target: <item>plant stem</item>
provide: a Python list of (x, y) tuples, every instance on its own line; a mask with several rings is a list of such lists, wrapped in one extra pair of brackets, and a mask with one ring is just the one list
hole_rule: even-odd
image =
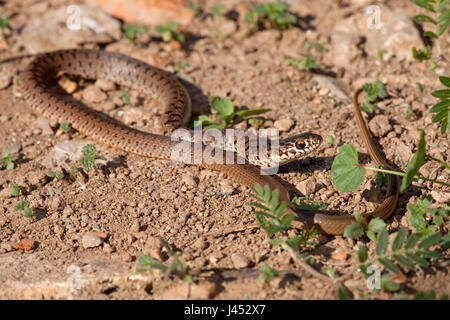
[[(378, 168), (368, 167), (364, 166), (365, 169), (371, 170), (384, 173), (396, 175), (401, 176), (405, 176), (405, 173), (391, 170), (382, 169)], [(413, 178), (416, 179), (420, 179), (443, 185), (450, 187), (450, 184), (440, 181), (435, 180), (420, 176), (415, 175)]]
[(433, 157), (427, 154), (425, 156), (429, 159), (433, 161), (435, 161), (439, 163), (443, 166), (448, 170), (450, 170), (450, 165), (439, 159)]

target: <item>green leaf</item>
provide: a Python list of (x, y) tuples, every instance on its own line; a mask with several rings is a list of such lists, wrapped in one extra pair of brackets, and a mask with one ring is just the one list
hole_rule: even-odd
[(417, 233), (414, 233), (408, 238), (405, 245), (405, 249), (410, 249), (414, 247), (421, 237), (421, 234)]
[(431, 93), (433, 97), (440, 98), (450, 98), (450, 89), (441, 89), (443, 90), (438, 90), (434, 91)]
[(211, 105), (212, 109), (216, 110), (219, 116), (225, 116), (233, 114), (234, 108), (233, 104), (229, 99), (225, 98), (221, 99), (221, 98), (214, 96), (211, 101)]
[(388, 97), (387, 93), (384, 88), (384, 84), (379, 80), (377, 80), (372, 84), (367, 83), (363, 85), (363, 90), (366, 92), (368, 101), (370, 102), (374, 102), (378, 99), (383, 99), (387, 97)]
[(25, 207), (22, 211), (23, 216), (28, 218), (32, 216), (32, 211), (29, 207)]
[(340, 150), (338, 154), (335, 158), (332, 165), (331, 172), (331, 176), (333, 184), (341, 191), (348, 192), (356, 190), (361, 184), (364, 179), (365, 173), (365, 167), (358, 167), (358, 155), (356, 149), (352, 145), (348, 144), (343, 146)]
[(428, 16), (424, 15), (415, 15), (413, 19), (418, 22), (429, 22), (434, 24), (438, 24), (437, 23), (435, 20)]
[(386, 228), (386, 223), (380, 218), (375, 218), (371, 220), (368, 225), (368, 230), (373, 231), (371, 232), (377, 233), (381, 231)]
[(414, 268), (414, 263), (413, 263), (407, 258), (406, 257), (399, 254), (394, 254), (393, 256), (395, 260), (396, 260), (401, 264), (407, 268), (411, 270), (415, 269)]
[(326, 138), (326, 143), (329, 145), (333, 145), (334, 143), (334, 137), (330, 135), (327, 135)]
[(15, 197), (18, 197), (20, 194), (20, 186), (17, 184), (13, 184), (11, 187), (11, 195)]
[(273, 190), (268, 204), (269, 204), (270, 211), (271, 210), (275, 210), (278, 205), (279, 201), (279, 191), (280, 190), (276, 189), (274, 190)]
[(425, 31), (427, 32), (424, 32), (424, 36), (426, 37), (433, 38), (438, 38), (438, 35), (433, 32), (429, 31)]
[(439, 258), (443, 255), (440, 252), (436, 251), (425, 250), (421, 250), (420, 253), (424, 258)]
[(362, 245), (359, 246), (358, 254), (358, 258), (360, 263), (364, 263), (368, 258), (368, 252), (366, 247)]
[(381, 277), (381, 287), (386, 290), (388, 291), (395, 292), (399, 290), (400, 290), (400, 285), (397, 283), (389, 280), (391, 276), (388, 274), (386, 274)]
[(438, 113), (445, 110), (448, 110), (448, 106), (450, 106), (450, 99), (445, 99), (434, 105), (430, 110), (430, 112), (438, 112)]
[(293, 249), (296, 250), (298, 249), (301, 241), (301, 238), (299, 236), (295, 236), (286, 240), (286, 244)]
[(283, 214), (285, 210), (287, 205), (286, 201), (282, 201), (278, 206), (274, 212), (274, 215), (277, 217), (283, 216), (281, 215)]
[(447, 19), (450, 18), (450, 9), (448, 9), (442, 13), (438, 18), (437, 22), (440, 23), (441, 23)]
[(438, 33), (439, 36), (443, 34), (450, 25), (450, 17), (448, 20), (441, 25)]
[(254, 189), (257, 194), (261, 196), (264, 194), (264, 190), (263, 190), (262, 186), (256, 183), (254, 186)]
[(426, 1), (422, 0), (414, 0), (414, 3), (418, 6), (426, 9), (431, 12), (436, 12), (435, 8), (431, 4)]
[(383, 258), (378, 258), (378, 261), (385, 267), (389, 270), (395, 273), (398, 273), (400, 270), (398, 266), (387, 259)]
[(413, 253), (406, 253), (406, 256), (410, 259), (414, 261), (420, 265), (420, 266), (424, 267), (428, 267), (428, 262), (417, 254)]
[(421, 249), (427, 249), (431, 246), (437, 244), (440, 240), (442, 236), (438, 233), (434, 233), (426, 237), (419, 243), (418, 247)]
[(447, 87), (450, 87), (450, 77), (440, 76), (439, 79), (442, 84)]
[(343, 236), (346, 237), (350, 238), (355, 239), (362, 237), (364, 234), (364, 230), (362, 226), (357, 222), (353, 222), (353, 223), (347, 226), (344, 231)]
[(308, 47), (309, 46), (313, 47), (319, 51), (322, 51), (323, 50), (323, 46), (322, 45), (318, 43), (314, 43), (312, 42), (307, 40), (305, 43)]
[(404, 227), (400, 228), (393, 242), (392, 246), (392, 250), (394, 251), (399, 250), (402, 246), (406, 237), (407, 231), (408, 230)]
[(438, 12), (443, 10), (445, 7), (449, 2), (449, 0), (440, 0), (436, 9), (437, 9)]
[(417, 150), (408, 164), (405, 174), (402, 179), (401, 187), (400, 188), (400, 192), (404, 192), (411, 183), (414, 177), (418, 171), (422, 164), (425, 158), (425, 144), (424, 131), (422, 130)]
[(367, 102), (363, 102), (361, 106), (360, 105), (360, 109), (370, 115), (372, 115), (374, 111), (376, 108), (376, 106), (372, 104)]
[(376, 254), (379, 255), (383, 254), (386, 252), (388, 243), (388, 233), (386, 229), (383, 229), (383, 230), (379, 232), (377, 241), (376, 246)]

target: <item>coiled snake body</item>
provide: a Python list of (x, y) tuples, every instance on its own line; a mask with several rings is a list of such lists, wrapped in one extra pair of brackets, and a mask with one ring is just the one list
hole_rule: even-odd
[[(46, 81), (56, 78), (58, 72), (63, 70), (71, 74), (91, 79), (99, 78), (113, 81), (121, 85), (131, 87), (143, 93), (151, 96), (165, 105), (165, 111), (163, 121), (167, 134), (182, 126), (190, 116), (191, 106), (189, 95), (185, 89), (173, 76), (166, 72), (129, 57), (115, 53), (90, 50), (63, 50), (39, 55), (33, 60), (22, 75), (21, 87), (26, 100), (35, 111), (50, 119), (60, 122), (69, 121), (73, 128), (101, 143), (129, 152), (148, 157), (170, 160), (172, 149), (180, 142), (172, 141), (168, 135), (158, 135), (140, 131), (124, 125), (75, 101), (64, 100), (51, 92)], [(240, 164), (236, 161), (232, 164), (223, 164), (202, 162), (198, 164), (202, 167), (223, 172), (230, 178), (241, 184), (252, 187), (257, 183), (263, 186), (267, 184), (271, 190), (279, 189), (280, 199), (288, 202), (286, 213), (293, 213), (295, 218), (292, 226), (301, 227), (314, 225), (322, 232), (328, 234), (342, 234), (346, 226), (354, 221), (353, 216), (332, 216), (327, 214), (296, 210), (290, 201), (288, 191), (273, 177), (260, 174), (260, 170), (251, 163)], [(388, 194), (383, 203), (370, 216), (386, 218), (391, 215), (396, 206), (398, 194), (398, 182), (396, 177), (388, 175)], [(376, 149), (357, 105), (355, 105), (356, 118), (366, 145), (373, 160), (382, 167), (388, 167), (387, 163), (380, 155)], [(296, 147), (311, 151), (317, 147), (321, 140), (319, 136), (312, 134), (304, 134), (286, 142), (297, 143)], [(222, 150), (222, 159), (230, 155), (237, 159), (238, 155), (231, 151)]]

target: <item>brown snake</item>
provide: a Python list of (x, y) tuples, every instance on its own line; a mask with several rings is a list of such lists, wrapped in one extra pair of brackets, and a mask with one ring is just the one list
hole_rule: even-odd
[[(38, 55), (30, 64), (22, 75), (21, 87), (26, 100), (35, 111), (50, 119), (60, 122), (69, 121), (73, 128), (101, 143), (129, 152), (148, 157), (171, 160), (171, 150), (180, 142), (172, 141), (169, 136), (158, 135), (140, 131), (124, 125), (75, 101), (64, 100), (51, 92), (46, 81), (55, 79), (59, 71), (65, 71), (70, 74), (92, 79), (100, 78), (112, 81), (124, 86), (131, 87), (163, 103), (166, 109), (163, 120), (169, 132), (184, 125), (190, 113), (191, 103), (187, 91), (171, 74), (142, 62), (123, 55), (109, 52), (88, 50), (62, 50)], [(264, 185), (268, 184), (271, 190), (279, 189), (280, 201), (288, 201), (286, 212), (294, 214), (293, 226), (298, 228), (315, 226), (322, 233), (340, 235), (348, 225), (355, 221), (352, 215), (339, 216), (307, 211), (300, 211), (290, 202), (288, 190), (271, 176), (261, 175), (258, 168), (250, 164), (209, 164), (202, 162), (199, 166), (225, 173), (228, 177), (241, 184), (252, 187), (256, 184)], [(396, 207), (398, 196), (398, 178), (392, 174), (387, 176), (388, 185), (386, 198), (375, 211), (366, 215), (370, 217), (388, 218)], [(360, 131), (372, 160), (382, 167), (389, 168), (388, 164), (376, 149), (358, 106), (357, 99), (362, 90), (358, 90), (354, 97), (354, 110)], [(223, 158), (230, 151), (223, 151)], [(232, 157), (239, 157), (235, 153)]]

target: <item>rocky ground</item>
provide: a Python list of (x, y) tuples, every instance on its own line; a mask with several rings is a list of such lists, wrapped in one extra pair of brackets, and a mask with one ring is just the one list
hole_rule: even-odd
[[(176, 74), (189, 91), (195, 113), (209, 113), (209, 97), (230, 98), (238, 108), (271, 108), (269, 112), (258, 118), (264, 128), (278, 127), (282, 138), (308, 131), (335, 138), (332, 145), (325, 143), (299, 165), (289, 164), (277, 175), (290, 190), (291, 197), (303, 195), (326, 203), (329, 209), (350, 213), (355, 209), (362, 213), (373, 210), (378, 204), (373, 198), (373, 174), (368, 176), (359, 191), (340, 193), (330, 180), (331, 164), (340, 147), (351, 142), (362, 155), (366, 152), (354, 120), (350, 96), (360, 85), (380, 79), (385, 84), (391, 96), (378, 103), (374, 115), (368, 118), (370, 128), (389, 161), (403, 171), (416, 149), (421, 129), (425, 129), (428, 155), (449, 162), (449, 134), (441, 134), (429, 110), (437, 101), (429, 93), (440, 88), (438, 76), (450, 76), (450, 65), (444, 59), (433, 72), (428, 69), (429, 61), (420, 63), (413, 59), (410, 48), (424, 46), (421, 28), (411, 18), (422, 11), (408, 1), (377, 1), (382, 25), (377, 29), (366, 10), (372, 1), (291, 1), (290, 11), (297, 15), (300, 23), (281, 32), (273, 29), (254, 31), (243, 19), (249, 3), (238, 0), (223, 1), (222, 15), (213, 15), (210, 8), (218, 1), (192, 1), (203, 11), (196, 16), (179, 1), (157, 1), (146, 8), (133, 7), (132, 1), (125, 7), (118, 7), (121, 1), (98, 1), (103, 7), (87, 6), (81, 1), (52, 0), (0, 1), (0, 13), (9, 16), (9, 28), (0, 29), (0, 60), (18, 56), (63, 48), (94, 48), (123, 53)], [(29, 57), (0, 65), (0, 150), (7, 148), (19, 155), (14, 170), (0, 170), (0, 299), (69, 299), (133, 299), (186, 298), (187, 284), (175, 277), (165, 278), (159, 273), (136, 274), (138, 258), (145, 253), (167, 263), (167, 250), (161, 249), (158, 237), (164, 238), (192, 271), (196, 282), (191, 297), (205, 299), (336, 299), (337, 295), (332, 285), (314, 277), (300, 268), (285, 251), (270, 245), (265, 231), (252, 227), (256, 221), (248, 189), (229, 180), (220, 173), (141, 157), (103, 146), (74, 131), (61, 131), (59, 125), (34, 114), (24, 100), (17, 84)], [(314, 268), (333, 267), (338, 274), (349, 276), (345, 283), (357, 298), (384, 299), (409, 298), (418, 292), (434, 290), (437, 296), (450, 293), (447, 252), (426, 268), (417, 268), (396, 279), (401, 285), (401, 291), (369, 290), (358, 268), (358, 244), (365, 243), (373, 250), (374, 242), (320, 235), (304, 253), (315, 259)], [(120, 88), (113, 83), (66, 78), (62, 86), (73, 85), (75, 98), (136, 128), (162, 134), (161, 113), (158, 103), (128, 88)], [(449, 205), (449, 194), (445, 187), (417, 181), (400, 196), (398, 208), (388, 221), (388, 230), (393, 233), (403, 226), (409, 227), (407, 203), (414, 204), (422, 194), (432, 194), (434, 207)], [(90, 142), (106, 160), (97, 161), (97, 169), (70, 180), (69, 167), (81, 157), (81, 148)], [(162, 42), (150, 26), (177, 20), (188, 37), (184, 48)], [(284, 65), (287, 58), (298, 58), (308, 53), (316, 57), (319, 71), (311, 72)], [(428, 162), (421, 168), (420, 175), (449, 182), (449, 173), (435, 162)], [(66, 27), (68, 16), (67, 6), (75, 3), (82, 9), (81, 30), (75, 31)], [(124, 37), (120, 27), (124, 21), (144, 26), (147, 30), (132, 42)], [(256, 279), (263, 264), (279, 271), (279, 276), (262, 286)], [(13, 209), (19, 200), (28, 200), (33, 214), (29, 219)], [(450, 37), (448, 32), (441, 36), (440, 45), (445, 57), (450, 53)], [(66, 179), (49, 179), (46, 172), (66, 169)], [(21, 195), (16, 199), (10, 191), (13, 184), (21, 186)], [(120, 89), (129, 92), (130, 103), (124, 103)], [(411, 119), (404, 119), (408, 105), (413, 109)], [(322, 52), (310, 46), (310, 42), (322, 44)], [(245, 130), (249, 125), (243, 122), (240, 127)], [(425, 89), (418, 90), (417, 82)]]

